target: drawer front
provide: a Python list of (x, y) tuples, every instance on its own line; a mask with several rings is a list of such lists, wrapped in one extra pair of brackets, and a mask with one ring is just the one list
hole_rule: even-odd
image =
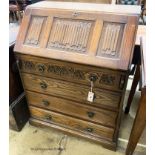
[(26, 55), (22, 56), (21, 55), (16, 57), (19, 59), (19, 67), (22, 73), (23, 72), (30, 73), (58, 79), (62, 79), (67, 81), (71, 81), (77, 83), (85, 84), (86, 85), (90, 85), (90, 80), (94, 80), (94, 83), (95, 87), (110, 89), (111, 90), (122, 91), (124, 87), (125, 79), (126, 79), (125, 72), (117, 71), (106, 69), (95, 67), (77, 64), (49, 59), (40, 58)]
[(61, 126), (68, 128), (75, 129), (73, 130), (78, 130), (85, 133), (86, 134), (94, 135), (94, 136), (102, 138), (106, 138), (112, 140), (113, 138), (114, 130), (115, 129), (102, 126), (92, 123), (75, 118), (71, 117), (61, 114), (50, 111), (45, 110), (38, 108), (36, 108), (32, 106), (30, 106), (30, 112), (32, 117), (37, 119), (41, 120)]
[(105, 107), (109, 108), (113, 110), (117, 110), (119, 106), (120, 99), (121, 97), (119, 93), (112, 92), (94, 88), (93, 91), (95, 94), (95, 98), (93, 102), (88, 102), (87, 100), (88, 92), (90, 91), (90, 87), (85, 86), (58, 80), (42, 77), (41, 77), (34, 75), (22, 73), (22, 78), (25, 89), (28, 90), (39, 92), (45, 94), (47, 94), (61, 97), (72, 100), (82, 102), (84, 105), (85, 103), (94, 106), (101, 107)]
[(102, 125), (108, 126), (111, 127), (115, 127), (116, 122), (117, 114), (118, 113), (106, 110), (103, 110), (96, 108), (80, 104), (73, 101), (68, 100), (51, 96), (45, 95), (38, 93), (27, 91), (26, 93), (29, 104), (32, 105), (42, 108), (46, 109), (63, 113), (75, 117), (84, 119), (88, 121), (100, 123)]

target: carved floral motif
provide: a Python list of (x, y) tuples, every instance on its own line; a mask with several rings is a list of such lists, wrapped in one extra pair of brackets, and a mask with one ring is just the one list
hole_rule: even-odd
[(102, 74), (101, 78), (100, 79), (99, 83), (109, 85), (114, 85), (115, 80), (115, 76), (110, 75), (106, 74)]
[(35, 68), (35, 64), (31, 61), (26, 61), (22, 60), (22, 63), (20, 60), (21, 64), (20, 62), (21, 67), (27, 70), (33, 70)]
[[(112, 85), (114, 85), (115, 81), (115, 76), (107, 74), (102, 74), (101, 76), (96, 74), (92, 73), (91, 74), (75, 68), (71, 67), (60, 66), (52, 64), (44, 65), (46, 64), (40, 64), (34, 63), (36, 62), (21, 60), (23, 61), (19, 61), (20, 67), (20, 68), (26, 70), (31, 70), (42, 73), (48, 72), (49, 74), (52, 73), (56, 75), (62, 76), (62, 77), (64, 76), (81, 80), (83, 80), (88, 79), (86, 80), (90, 81), (90, 77), (94, 77), (95, 78), (94, 82), (98, 82), (97, 81), (101, 84)], [(121, 79), (122, 79), (120, 83), (120, 87), (123, 87), (124, 83), (124, 76), (122, 76)]]
[(60, 66), (62, 67), (54, 65), (49, 65), (48, 68), (48, 72), (51, 72), (58, 75), (62, 76), (63, 75), (64, 76), (65, 75), (69, 76), (73, 78), (81, 79), (85, 79), (84, 73), (82, 71), (75, 69), (71, 67), (65, 68), (67, 67), (64, 67)]

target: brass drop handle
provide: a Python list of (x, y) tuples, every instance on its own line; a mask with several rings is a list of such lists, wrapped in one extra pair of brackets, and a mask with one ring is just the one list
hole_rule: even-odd
[(52, 116), (50, 115), (45, 115), (45, 119), (50, 120), (52, 120)]
[(45, 66), (41, 64), (39, 64), (38, 67), (39, 72), (43, 73), (45, 70)]
[(45, 106), (49, 106), (49, 101), (45, 100), (42, 100), (42, 102)]
[(93, 118), (95, 114), (94, 112), (87, 112), (89, 118)]
[(90, 127), (86, 128), (86, 131), (92, 133), (93, 132), (93, 128), (88, 128)]
[(45, 82), (41, 82), (40, 85), (42, 89), (46, 89), (47, 88), (47, 84)]

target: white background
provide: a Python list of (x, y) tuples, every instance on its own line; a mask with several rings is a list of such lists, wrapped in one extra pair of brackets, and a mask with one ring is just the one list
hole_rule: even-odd
[[(9, 153), (9, 0), (1, 0), (0, 3), (0, 155), (8, 155)], [(147, 96), (147, 147), (146, 145), (147, 151), (147, 155), (155, 155), (155, 1), (153, 0), (147, 0), (147, 18), (146, 51), (146, 62), (147, 66), (146, 71)]]

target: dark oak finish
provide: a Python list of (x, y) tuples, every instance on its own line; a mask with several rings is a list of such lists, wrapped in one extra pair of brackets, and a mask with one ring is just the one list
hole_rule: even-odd
[(21, 93), (23, 94), (19, 95), (15, 101), (11, 103), (11, 105), (9, 107), (9, 128), (14, 130), (16, 131), (20, 131), (24, 126), (28, 120), (30, 116), (29, 111), (26, 100), (25, 95), (25, 93)]
[(132, 155), (135, 149), (140, 137), (141, 136), (144, 129), (146, 125), (146, 91), (145, 88), (142, 92), (142, 95), (140, 99), (139, 104), (138, 111), (137, 111), (133, 126), (131, 132), (128, 144), (126, 151), (126, 155)]
[(20, 77), (13, 50), (15, 43), (16, 37), (18, 30), (18, 26), (9, 26), (9, 127), (14, 130), (19, 132), (28, 120), (29, 118), (29, 112), (25, 96)]
[(23, 92), (23, 88), (21, 83), (21, 79), (20, 78), (19, 73), (16, 62), (13, 50), (15, 42), (13, 45), (12, 43), (10, 47), (9, 48), (9, 104), (10, 104)]
[[(145, 36), (143, 36), (140, 41), (141, 53), (141, 62), (142, 63), (138, 64), (138, 73), (136, 70), (136, 74), (139, 74), (138, 76), (139, 78), (139, 82), (141, 79), (141, 99), (140, 97), (138, 108), (134, 122), (131, 132), (128, 144), (126, 151), (126, 155), (132, 155), (135, 149), (141, 135), (146, 125), (146, 60), (145, 53), (146, 55), (145, 46), (146, 42), (145, 41)], [(133, 96), (130, 95), (128, 100), (132, 101), (133, 97)], [(133, 83), (134, 86), (135, 83), (135, 77)], [(132, 90), (131, 89), (131, 93), (134, 91), (136, 90)], [(135, 88), (132, 86), (133, 89), (136, 89), (136, 85)], [(136, 76), (138, 75), (134, 75)]]
[[(137, 60), (135, 65), (136, 67), (136, 69), (133, 81), (131, 88), (131, 89), (127, 103), (125, 110), (126, 115), (127, 114), (129, 113), (131, 104), (136, 90), (138, 83), (139, 81), (140, 85), (143, 83), (144, 86), (145, 84), (145, 76), (144, 78), (141, 72), (142, 72), (142, 66), (144, 69), (143, 65), (144, 67), (144, 60), (142, 59), (145, 59), (145, 56), (143, 56), (144, 52), (141, 52), (143, 48), (144, 45), (140, 45), (142, 44), (140, 40), (142, 39), (140, 38), (146, 38), (144, 37), (146, 33), (146, 26), (139, 25), (138, 27), (136, 40), (135, 45), (136, 45), (138, 50), (137, 50), (133, 52), (137, 52), (136, 56), (137, 55), (139, 56)], [(140, 81), (144, 80), (143, 81), (143, 82)], [(143, 74), (145, 75), (144, 72)], [(144, 42), (143, 44), (145, 44)], [(139, 86), (141, 87), (143, 86)]]
[(125, 110), (125, 113), (128, 114), (129, 113), (131, 104), (136, 90), (140, 77), (140, 64), (137, 64), (135, 73), (132, 85), (131, 89), (127, 103)]
[[(29, 105), (31, 116), (30, 123), (34, 125), (50, 127), (69, 133), (90, 139), (100, 143), (105, 147), (114, 150), (116, 149), (118, 135), (121, 117), (123, 100), (128, 76), (130, 63), (132, 58), (132, 53), (140, 10), (139, 6), (121, 6), (97, 4), (60, 2), (42, 2), (29, 6), (26, 11), (21, 26), (15, 49), (18, 65)], [(91, 90), (91, 84), (94, 95), (92, 102), (88, 101), (88, 94)]]

